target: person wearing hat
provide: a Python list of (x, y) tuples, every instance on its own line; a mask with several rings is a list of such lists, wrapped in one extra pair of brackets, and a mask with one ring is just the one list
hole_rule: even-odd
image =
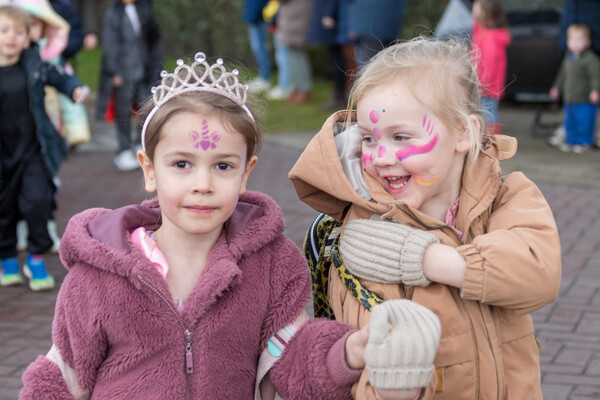
[(13, 6), (0, 6), (0, 76), (0, 172), (0, 264), (2, 271), (0, 278), (0, 287), (23, 283), (23, 279), (17, 255), (16, 225), (19, 217), (23, 217), (29, 228), (26, 263), (22, 270), (30, 280), (29, 286), (34, 291), (54, 288), (54, 280), (46, 269), (44, 256), (53, 246), (47, 227), (54, 205), (55, 186), (52, 179), (57, 173), (66, 156), (67, 149), (66, 142), (53, 126), (45, 110), (45, 86), (50, 85), (69, 96), (75, 101), (83, 101), (86, 96), (83, 86), (77, 78), (59, 71), (52, 65), (42, 61), (38, 44), (30, 41), (30, 17), (24, 9)]

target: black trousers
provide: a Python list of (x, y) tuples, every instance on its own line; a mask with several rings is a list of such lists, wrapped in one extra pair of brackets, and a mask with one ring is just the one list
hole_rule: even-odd
[(22, 162), (11, 171), (2, 171), (3, 182), (0, 191), (0, 259), (17, 257), (17, 243), (16, 226), (19, 219), (24, 219), (28, 225), (29, 233), (27, 250), (28, 254), (45, 254), (52, 246), (52, 241), (48, 233), (47, 224), (54, 207), (54, 200), (55, 186), (40, 153), (35, 153), (29, 160)]
[(149, 85), (142, 81), (124, 80), (120, 87), (113, 88), (114, 94), (115, 122), (116, 120), (118, 147), (118, 152), (131, 149), (141, 142), (141, 127), (136, 127), (136, 138), (132, 142), (131, 120), (131, 116), (134, 109), (134, 103), (141, 107), (146, 99), (150, 94), (150, 90)]

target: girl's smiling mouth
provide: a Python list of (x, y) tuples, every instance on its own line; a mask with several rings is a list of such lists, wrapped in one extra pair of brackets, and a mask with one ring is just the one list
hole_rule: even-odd
[(411, 177), (410, 175), (406, 175), (408, 176), (392, 177), (393, 176), (384, 177), (386, 185), (386, 188), (389, 193), (399, 193), (403, 191), (408, 183)]

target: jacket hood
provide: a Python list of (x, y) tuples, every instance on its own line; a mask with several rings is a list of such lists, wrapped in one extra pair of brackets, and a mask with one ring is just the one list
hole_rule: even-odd
[[(60, 253), (61, 260), (68, 270), (74, 268), (80, 263), (126, 277), (132, 277), (151, 267), (151, 263), (143, 256), (141, 251), (131, 245), (130, 232), (142, 226), (149, 230), (157, 230), (161, 224), (161, 214), (157, 198), (143, 202), (139, 205), (131, 205), (113, 210), (98, 208), (89, 209), (72, 217), (61, 240)], [(249, 191), (240, 197), (233, 214), (226, 223), (223, 235), (230, 255), (236, 260), (263, 247), (275, 239), (283, 232), (285, 225), (280, 208), (269, 196), (256, 192)]]
[[(368, 211), (384, 214), (395, 204), (401, 205), (368, 175), (363, 173), (360, 161), (360, 142), (354, 124), (346, 129), (347, 111), (339, 111), (329, 117), (319, 132), (309, 143), (288, 175), (292, 181), (300, 199), (313, 208), (340, 220), (349, 205), (355, 204)], [(472, 171), (463, 173), (462, 184), (482, 188), (482, 193), (470, 193), (476, 202), (483, 194), (483, 188), (489, 188), (494, 182), (490, 178), (494, 176), (500, 177), (499, 161), (512, 157), (516, 152), (517, 144), (515, 138), (502, 135), (485, 136), (483, 142), (481, 152)], [(351, 113), (352, 122), (356, 120), (355, 112)]]

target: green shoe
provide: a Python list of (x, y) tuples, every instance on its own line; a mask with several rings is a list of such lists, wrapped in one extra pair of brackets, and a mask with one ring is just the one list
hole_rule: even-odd
[(47, 272), (44, 258), (41, 256), (33, 256), (28, 253), (26, 263), (23, 268), (23, 271), (26, 277), (30, 279), (29, 286), (32, 291), (36, 291), (53, 289), (55, 285), (54, 278)]
[(0, 264), (2, 268), (2, 275), (0, 275), (0, 286), (9, 286), (18, 285), (23, 283), (23, 277), (19, 269), (18, 259), (15, 257), (1, 260)]

